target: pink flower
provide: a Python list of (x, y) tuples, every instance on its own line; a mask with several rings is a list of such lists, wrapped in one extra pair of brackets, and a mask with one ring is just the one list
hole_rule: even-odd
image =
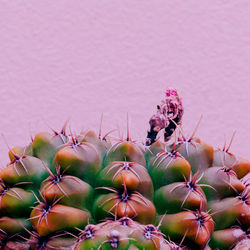
[(178, 96), (176, 89), (172, 88), (168, 88), (166, 91), (166, 96), (168, 97), (172, 95), (174, 96)]
[(165, 129), (165, 142), (169, 139), (176, 127), (174, 124), (177, 123), (178, 125), (181, 121), (183, 114), (183, 106), (182, 101), (177, 92), (176, 89), (172, 88), (168, 88), (166, 91), (166, 96), (165, 100), (162, 100), (160, 105), (157, 105), (157, 112), (151, 117), (149, 122), (150, 126), (150, 130), (148, 131), (148, 135), (147, 140), (149, 145), (155, 141), (155, 138), (157, 134), (161, 129)]

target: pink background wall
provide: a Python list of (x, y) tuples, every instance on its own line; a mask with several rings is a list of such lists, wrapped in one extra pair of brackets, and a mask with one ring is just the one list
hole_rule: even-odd
[[(183, 99), (185, 107), (184, 122), (184, 131), (190, 132), (202, 113), (204, 118), (198, 131), (199, 136), (216, 147), (222, 147), (225, 135), (228, 142), (234, 130), (238, 130), (232, 146), (232, 152), (250, 159), (250, 1), (246, 0), (208, 0), (204, 1), (192, 0), (124, 1), (110, 0), (68, 1), (60, 0), (24, 1), (0, 1), (0, 131), (7, 139), (10, 146), (28, 144), (29, 135), (47, 129), (44, 119), (55, 129), (59, 129), (66, 119), (70, 117), (73, 130), (78, 131), (84, 126), (97, 129), (101, 113), (104, 112), (104, 130), (115, 128), (118, 123), (122, 129), (125, 125), (126, 112), (129, 112), (132, 136), (136, 139), (145, 137), (149, 119), (168, 85), (177, 88)], [(0, 137), (0, 157), (2, 166), (7, 163), (7, 147)]]

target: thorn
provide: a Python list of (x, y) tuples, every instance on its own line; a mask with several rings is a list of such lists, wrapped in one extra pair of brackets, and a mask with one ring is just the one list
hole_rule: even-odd
[(176, 142), (176, 129), (174, 132), (174, 142), (173, 146), (172, 153), (175, 152)]
[(226, 137), (224, 133), (224, 143), (223, 150), (221, 151), (225, 151), (226, 145)]
[(29, 122), (29, 132), (31, 141), (33, 144), (34, 139), (32, 135), (31, 128), (31, 122)]
[(167, 210), (165, 213), (161, 218), (156, 228), (158, 231), (160, 227), (163, 221), (163, 220), (167, 213)]
[(180, 247), (183, 243), (185, 239), (188, 232), (189, 228), (187, 228), (184, 235), (183, 236), (183, 237), (180, 243), (179, 242)]
[(54, 134), (54, 135), (58, 135), (58, 132), (51, 127), (43, 117), (42, 119), (43, 121), (46, 125)]
[(229, 144), (225, 152), (229, 152), (229, 150), (231, 146), (236, 133), (236, 131), (234, 131)]
[(66, 128), (70, 120), (70, 118), (68, 118), (65, 122), (60, 132), (62, 135), (66, 136)]
[(179, 132), (182, 136), (183, 141), (186, 141), (186, 139), (183, 132), (182, 127), (181, 129), (180, 125), (177, 124), (173, 119), (169, 118), (175, 125)]
[(8, 144), (6, 139), (4, 135), (2, 134), (1, 134), (3, 139), (9, 150), (13, 155), (14, 156), (16, 161), (18, 161), (21, 157), (19, 155), (15, 154), (13, 150), (12, 150)]
[(129, 124), (128, 111), (127, 114), (127, 136), (126, 140), (128, 141), (132, 141), (131, 140), (129, 132)]
[(98, 138), (101, 139), (101, 133), (103, 118), (103, 113), (102, 111), (100, 122), (99, 131)]
[(121, 130), (118, 123), (117, 123), (116, 127), (117, 125), (118, 137), (121, 139), (119, 140), (123, 140), (121, 133)]
[(178, 149), (171, 153), (175, 154), (179, 152), (178, 151), (185, 145), (183, 143)]
[(109, 131), (103, 136), (102, 140), (106, 140), (106, 137), (110, 134), (116, 131), (117, 131), (117, 129), (113, 129)]
[(198, 128), (203, 117), (203, 115), (201, 115), (199, 120), (198, 123), (197, 123), (195, 128), (188, 141), (190, 142), (193, 138), (194, 137), (196, 132), (197, 132)]

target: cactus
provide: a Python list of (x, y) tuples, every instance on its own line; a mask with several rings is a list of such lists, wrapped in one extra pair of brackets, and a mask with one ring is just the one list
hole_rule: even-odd
[[(9, 149), (10, 162), (0, 172), (0, 249), (64, 249), (87, 250), (124, 249), (128, 250), (215, 249), (245, 249), (249, 246), (250, 200), (249, 161), (236, 156), (230, 152), (233, 136), (228, 146), (221, 149), (215, 149), (195, 136), (200, 120), (189, 138), (182, 132), (183, 103), (175, 89), (169, 87), (165, 94), (165, 98), (157, 107), (157, 112), (150, 119), (145, 143), (140, 143), (131, 139), (127, 124), (127, 135), (125, 139), (111, 137), (112, 129), (101, 137), (101, 124), (98, 134), (91, 130), (73, 134), (68, 128), (66, 122), (60, 131), (44, 132), (38, 133), (26, 147), (15, 146)], [(165, 136), (163, 140), (157, 135), (161, 130)]]

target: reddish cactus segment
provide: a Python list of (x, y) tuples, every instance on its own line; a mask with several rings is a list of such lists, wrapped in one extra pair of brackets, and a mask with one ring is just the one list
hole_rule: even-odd
[(160, 228), (162, 232), (168, 235), (176, 241), (184, 239), (183, 243), (186, 244), (194, 249), (204, 249), (208, 242), (211, 236), (214, 229), (214, 222), (211, 216), (208, 212), (202, 212), (198, 210), (194, 211), (188, 210), (178, 213), (169, 215), (169, 214), (165, 215), (162, 221)]

